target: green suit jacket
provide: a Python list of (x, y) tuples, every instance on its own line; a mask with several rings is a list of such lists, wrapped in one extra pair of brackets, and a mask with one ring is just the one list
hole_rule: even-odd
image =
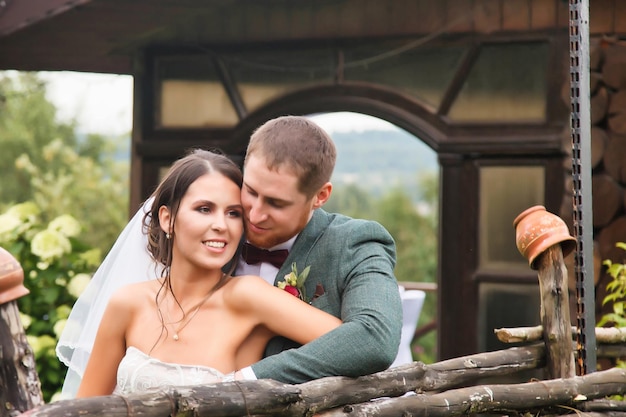
[(291, 265), (295, 262), (299, 272), (310, 266), (310, 272), (305, 284), (307, 297), (311, 298), (320, 283), (325, 293), (311, 301), (313, 305), (341, 319), (343, 324), (327, 334), (301, 347), (282, 337), (273, 338), (267, 346), (265, 358), (251, 367), (258, 378), (269, 378), (288, 383), (300, 383), (327, 376), (349, 376), (354, 377), (381, 371), (388, 368), (396, 357), (400, 340), (402, 321), (402, 310), (397, 281), (393, 272), (396, 260), (395, 244), (390, 234), (379, 224), (373, 221), (355, 219), (317, 209), (308, 224), (298, 236), (285, 262), (276, 277), (275, 284), (291, 271)]

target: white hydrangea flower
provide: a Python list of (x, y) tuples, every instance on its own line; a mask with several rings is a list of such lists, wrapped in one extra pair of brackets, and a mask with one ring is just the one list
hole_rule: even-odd
[(25, 202), (23, 203), (17, 204), (11, 207), (7, 210), (7, 214), (10, 214), (17, 217), (22, 221), (34, 222), (41, 212), (39, 208), (35, 203), (31, 202)]
[(88, 267), (98, 267), (102, 261), (102, 251), (98, 248), (94, 248), (81, 253), (79, 256), (80, 259), (85, 262)]
[(68, 214), (64, 214), (55, 218), (49, 223), (48, 228), (50, 230), (57, 231), (68, 237), (73, 237), (78, 236), (81, 230), (81, 226), (79, 222), (72, 216)]
[(27, 335), (26, 337), (28, 344), (32, 349), (35, 354), (40, 350), (39, 338), (36, 336), (31, 335)]
[(53, 402), (59, 401), (64, 399), (61, 391), (57, 391), (52, 395), (50, 399), (50, 403), (55, 403)]
[(91, 280), (91, 276), (85, 273), (81, 273), (73, 277), (67, 286), (68, 292), (73, 296), (77, 298), (82, 294)]
[(63, 149), (63, 142), (59, 138), (55, 138), (57, 139), (52, 140), (48, 145), (44, 146), (42, 154), (46, 161), (51, 161), (57, 158)]
[(40, 261), (36, 263), (36, 267), (40, 270), (43, 271), (47, 270), (50, 265), (49, 262), (46, 262)]
[(71, 313), (71, 307), (65, 304), (62, 304), (56, 308), (57, 317), (59, 317), (59, 319), (64, 319), (68, 318), (70, 313)]
[(61, 335), (64, 329), (67, 322), (67, 319), (60, 319), (55, 323), (53, 327), (53, 331), (57, 338), (59, 338)]
[(30, 173), (34, 173), (36, 171), (36, 167), (35, 166), (31, 161), (28, 155), (26, 154), (22, 154), (16, 159), (15, 164), (16, 169), (24, 170)]
[(20, 320), (24, 329), (28, 329), (28, 328), (32, 323), (33, 320), (32, 317), (26, 314), (19, 312)]
[(31, 252), (45, 261), (49, 261), (60, 257), (66, 253), (71, 252), (71, 244), (67, 237), (57, 231), (47, 229), (37, 233), (33, 238), (31, 242)]
[(19, 227), (22, 223), (19, 217), (18, 217), (12, 213), (8, 212), (0, 215), (0, 237), (13, 231)]
[(43, 335), (36, 337), (37, 341), (36, 345), (38, 349), (37, 351), (33, 346), (33, 350), (36, 352), (34, 353), (36, 354), (42, 351), (50, 349), (54, 349), (56, 342), (54, 338), (53, 338), (49, 335)]

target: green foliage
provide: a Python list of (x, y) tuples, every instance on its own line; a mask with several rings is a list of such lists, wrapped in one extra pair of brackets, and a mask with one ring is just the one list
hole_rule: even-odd
[(59, 140), (54, 140), (42, 147), (43, 161), (36, 166), (29, 155), (24, 154), (17, 158), (15, 165), (17, 171), (25, 173), (31, 184), (31, 198), (42, 210), (44, 220), (50, 220), (51, 217), (66, 213), (84, 221), (89, 231), (85, 240), (88, 244), (98, 247), (104, 252), (108, 250), (127, 221), (128, 216), (127, 203), (128, 199), (127, 182), (122, 176), (127, 176), (127, 171), (121, 168), (105, 170), (106, 165), (96, 163), (93, 158), (81, 156)]
[[(613, 311), (602, 316), (596, 326), (601, 327), (607, 325), (618, 327), (626, 327), (626, 263), (615, 263), (610, 260), (606, 260), (602, 263), (607, 267), (607, 273), (611, 276), (612, 280), (607, 285), (607, 294), (603, 301), (603, 305), (611, 302)], [(622, 249), (626, 250), (626, 243), (619, 242), (615, 245)]]
[(8, 73), (0, 73), (0, 96), (4, 99), (0, 103), (0, 143), (3, 151), (0, 155), (0, 175), (3, 179), (3, 184), (0, 190), (0, 201), (9, 204), (28, 200), (32, 194), (32, 189), (28, 176), (23, 173), (15, 172), (15, 161), (21, 154), (30, 155), (33, 164), (38, 165), (43, 162), (42, 148), (53, 139), (57, 138), (70, 146), (75, 145), (74, 126), (70, 124), (60, 124), (55, 121), (55, 107), (45, 99), (45, 84), (37, 78), (35, 74), (23, 73), (15, 75)]
[(128, 160), (117, 161), (126, 138), (106, 138), (99, 135), (89, 135), (79, 138), (74, 132), (75, 125), (59, 123), (55, 120), (55, 107), (45, 99), (45, 84), (32, 73), (0, 73), (0, 96), (5, 98), (0, 104), (0, 173), (2, 180), (0, 191), (0, 210), (19, 202), (33, 200), (42, 210), (43, 222), (63, 214), (70, 214), (84, 223), (86, 231), (86, 243), (99, 248), (104, 252), (108, 250), (128, 219)]
[[(612, 262), (609, 258), (602, 263), (607, 267), (607, 273), (611, 276), (612, 280), (607, 285), (607, 294), (603, 300), (603, 304), (612, 303), (613, 311), (603, 315), (596, 325), (598, 327), (607, 326), (618, 327), (622, 327), (626, 326), (626, 314), (625, 310), (626, 302), (626, 263), (618, 263)], [(621, 368), (626, 368), (626, 361), (620, 359), (616, 359), (615, 366)], [(625, 396), (620, 395), (611, 396), (612, 400), (623, 401)], [(617, 242), (616, 247), (626, 250), (626, 243), (622, 242)]]
[(53, 395), (61, 388), (67, 369), (58, 360), (55, 353), (55, 347), (72, 306), (91, 278), (91, 274), (101, 262), (101, 251), (92, 248), (78, 239), (82, 231), (80, 223), (71, 215), (62, 215), (47, 222), (42, 221), (42, 209), (32, 201), (10, 207), (5, 213), (0, 214), (0, 246), (11, 252), (20, 263), (24, 271), (25, 280), (24, 284), (31, 293), (17, 300), (29, 343), (34, 351), (37, 369), (41, 383), (45, 401), (50, 401)]
[[(354, 184), (336, 188), (333, 192), (332, 197), (325, 206), (326, 211), (340, 212), (353, 217), (371, 219), (383, 224), (394, 238), (397, 249), (397, 263), (395, 274), (398, 281), (419, 282), (436, 282), (437, 262), (437, 211), (436, 207), (438, 192), (436, 175), (432, 174), (422, 174), (418, 177), (421, 199), (417, 206), (402, 188), (391, 189), (381, 198), (375, 198)], [(436, 334), (432, 331), (415, 342), (413, 347), (414, 359), (429, 363), (436, 362)], [(436, 316), (436, 293), (428, 292), (419, 320), (418, 326), (431, 322)]]
[(33, 73), (0, 72), (0, 173), (2, 180), (0, 192), (0, 244), (17, 258), (25, 272), (25, 284), (31, 293), (18, 301), (30, 345), (34, 349), (37, 367), (45, 400), (49, 401), (61, 386), (66, 373), (65, 366), (59, 362), (54, 351), (60, 332), (81, 288), (85, 286), (101, 259), (101, 254), (108, 251), (128, 220), (128, 159), (119, 157), (128, 138), (108, 138), (98, 135), (76, 135), (74, 123), (60, 123), (55, 120), (57, 109), (45, 98), (45, 84)]

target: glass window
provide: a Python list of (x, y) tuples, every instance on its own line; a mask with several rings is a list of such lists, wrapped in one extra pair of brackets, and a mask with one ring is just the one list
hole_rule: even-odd
[(233, 126), (238, 122), (238, 118), (230, 99), (219, 79), (211, 58), (206, 55), (169, 57), (159, 59), (157, 66), (158, 89), (156, 126), (164, 128), (185, 128), (226, 127)]
[(452, 46), (427, 47), (419, 44), (420, 40), (405, 41), (400, 42), (393, 42), (370, 44), (357, 47), (350, 47), (345, 49), (345, 79), (349, 81), (360, 81), (381, 84), (400, 90), (433, 106), (434, 109), (438, 108), (463, 56), (466, 47)]
[(235, 125), (238, 121), (237, 115), (227, 94), (220, 82), (171, 80), (163, 80), (161, 86), (160, 126), (168, 128), (226, 127)]
[(253, 111), (274, 99), (297, 90), (314, 85), (332, 83), (334, 79), (336, 61), (337, 61), (335, 48), (325, 47), (327, 48), (313, 48), (249, 51), (226, 54), (224, 59), (238, 87), (239, 92), (248, 111)]
[(480, 212), (479, 226), (480, 268), (488, 270), (507, 270), (516, 269), (525, 271), (529, 269), (527, 260), (518, 252), (515, 241), (515, 230), (513, 226), (513, 220), (523, 211), (532, 206), (544, 204), (545, 176), (545, 168), (541, 166), (486, 166), (480, 168)]
[(536, 326), (540, 324), (541, 296), (538, 283), (527, 284), (482, 282), (479, 286), (478, 321), (479, 351), (491, 351), (510, 348), (512, 346), (499, 341), (494, 333), (494, 329), (504, 328)]
[(540, 122), (546, 119), (546, 78), (549, 47), (545, 41), (519, 44), (495, 44), (482, 46), (478, 57), (449, 113), (450, 119), (455, 121), (488, 122), (526, 121)]

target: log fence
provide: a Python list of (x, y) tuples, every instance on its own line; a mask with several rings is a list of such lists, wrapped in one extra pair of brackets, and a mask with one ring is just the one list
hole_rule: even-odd
[[(0, 409), (0, 417), (22, 415), (30, 417), (95, 417), (236, 416), (319, 416), (323, 417), (398, 416), (462, 416), (482, 413), (508, 415), (545, 415), (626, 416), (626, 402), (611, 399), (626, 394), (626, 369), (616, 367), (576, 376), (574, 367), (576, 347), (573, 338), (577, 329), (570, 324), (567, 276), (561, 243), (549, 247), (536, 258), (541, 299), (541, 325), (535, 327), (493, 329), (500, 341), (520, 345), (497, 351), (480, 353), (429, 364), (416, 362), (358, 378), (328, 377), (297, 385), (284, 384), (273, 380), (239, 381), (180, 387), (121, 396), (117, 395), (65, 400), (43, 405), (32, 375), (32, 368), (22, 366), (32, 353), (28, 348), (20, 348), (21, 357), (17, 358), (0, 355), (3, 370), (22, 367), (25, 378), (8, 381), (9, 372), (0, 372), (3, 405)], [(626, 328), (596, 328), (597, 354), (621, 356), (626, 352)], [(10, 351), (16, 340), (24, 341), (23, 330), (4, 314), (0, 318), (0, 328), (12, 322), (10, 338), (0, 336), (0, 353)], [(521, 378), (526, 371), (544, 371), (545, 379), (508, 383), (502, 381)], [(0, 306), (0, 312), (17, 309), (14, 300)]]

